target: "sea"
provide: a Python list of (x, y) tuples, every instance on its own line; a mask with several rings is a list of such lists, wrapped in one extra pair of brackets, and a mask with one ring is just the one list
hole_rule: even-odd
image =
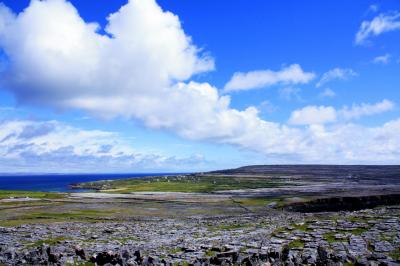
[(117, 173), (119, 174), (44, 174), (22, 175), (18, 174), (10, 175), (0, 175), (0, 190), (17, 190), (32, 191), (55, 192), (78, 192), (89, 191), (85, 189), (74, 189), (70, 188), (70, 185), (76, 183), (104, 180), (110, 180), (130, 178), (139, 178), (149, 176), (160, 176), (175, 175), (180, 173), (133, 173), (129, 174), (125, 173), (123, 174)]

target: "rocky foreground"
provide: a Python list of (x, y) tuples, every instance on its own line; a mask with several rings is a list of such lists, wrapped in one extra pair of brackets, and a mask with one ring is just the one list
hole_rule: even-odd
[(379, 265), (400, 265), (400, 206), (391, 206), (353, 212), (306, 214), (270, 210), (264, 214), (252, 214), (236, 216), (194, 217), (183, 219), (139, 219), (121, 223), (108, 221), (91, 223), (66, 222), (47, 224), (35, 224), (0, 228), (0, 264), (11, 265), (225, 265)]
[(221, 265), (400, 265), (400, 166), (252, 166), (218, 172), (93, 182), (73, 185), (92, 191), (81, 193), (44, 193), (0, 191), (0, 265)]

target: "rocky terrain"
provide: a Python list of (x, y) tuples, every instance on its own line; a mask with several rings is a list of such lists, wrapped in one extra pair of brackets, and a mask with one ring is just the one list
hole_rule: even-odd
[(85, 265), (89, 263), (121, 265), (230, 265), (235, 263), (239, 265), (279, 265), (283, 262), (287, 265), (328, 265), (338, 265), (354, 263), (358, 265), (395, 265), (400, 257), (400, 206), (392, 206), (353, 212), (308, 214), (277, 212), (272, 210), (264, 215), (254, 214), (235, 216), (223, 216), (201, 219), (194, 217), (183, 219), (142, 219), (126, 222), (99, 222), (93, 223), (71, 222), (23, 225), (12, 227), (0, 227), (0, 263), (11, 265), (41, 265), (50, 263), (56, 265)]
[[(150, 179), (135, 181), (140, 190), (135, 192), (126, 190), (137, 190), (130, 180), (114, 183), (106, 181), (90, 185), (104, 188), (101, 193), (46, 194), (0, 193), (0, 265), (400, 265), (400, 236), (399, 167), (368, 168), (376, 177), (361, 167), (345, 167), (342, 173), (337, 168), (331, 169), (312, 167), (299, 168), (295, 171), (288, 166), (282, 168), (257, 166), (251, 168), (175, 177)], [(203, 192), (184, 191), (192, 185), (204, 188), (207, 180), (212, 182), (212, 174), (217, 186), (223, 187), (222, 181), (232, 177), (228, 182), (231, 189)], [(178, 183), (180, 191), (160, 191), (166, 188), (165, 183)], [(142, 191), (143, 187), (158, 187), (158, 191)]]

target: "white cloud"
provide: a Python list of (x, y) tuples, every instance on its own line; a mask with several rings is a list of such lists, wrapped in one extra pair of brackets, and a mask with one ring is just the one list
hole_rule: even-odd
[(306, 162), (318, 162), (338, 164), (343, 163), (388, 163), (397, 164), (400, 157), (400, 151), (395, 149), (400, 148), (400, 140), (396, 131), (400, 130), (400, 120), (398, 119), (386, 123), (381, 126), (375, 127), (368, 127), (352, 124), (335, 124), (327, 126), (317, 125), (313, 125), (304, 129), (305, 138), (302, 141), (303, 146), (299, 145), (299, 153), (304, 155), (299, 157)]
[(322, 92), (321, 92), (319, 96), (323, 98), (331, 97), (335, 97), (336, 95), (336, 94), (332, 89), (328, 88), (327, 88)]
[(390, 54), (386, 54), (384, 55), (375, 57), (373, 60), (373, 63), (378, 64), (388, 64), (391, 58), (391, 55)]
[(336, 111), (333, 107), (319, 106), (307, 106), (301, 109), (293, 111), (290, 116), (289, 123), (295, 125), (323, 124), (337, 121), (336, 120)]
[(300, 88), (289, 87), (285, 87), (280, 89), (279, 90), (279, 97), (285, 100), (289, 101), (294, 99), (299, 101), (303, 99), (301, 98), (300, 94), (301, 90)]
[[(32, 1), (29, 7), (12, 19), (3, 19), (5, 25), (0, 32), (0, 44), (11, 60), (12, 65), (4, 75), (6, 87), (16, 95), (19, 102), (52, 106), (56, 108), (79, 108), (97, 116), (109, 118), (116, 116), (123, 116), (142, 121), (147, 127), (167, 130), (189, 139), (205, 139), (248, 147), (247, 139), (251, 139), (255, 128), (268, 137), (270, 126), (274, 131), (277, 126), (260, 119), (256, 107), (250, 107), (242, 111), (230, 108), (230, 96), (220, 96), (217, 89), (207, 83), (199, 83), (187, 81), (190, 76), (213, 67), (212, 60), (198, 56), (198, 50), (184, 33), (177, 17), (169, 12), (164, 12), (153, 0), (141, 0), (131, 1), (109, 17), (109, 23), (105, 30), (111, 37), (97, 33), (95, 24), (87, 23), (81, 19), (73, 6), (63, 0), (48, 0), (46, 1)], [(292, 65), (278, 75), (282, 81), (305, 82), (314, 74), (304, 74), (299, 66)]]
[(267, 100), (265, 100), (258, 105), (257, 109), (261, 112), (268, 113), (272, 113), (278, 110), (278, 107), (274, 105), (274, 104)]
[(359, 117), (373, 115), (393, 110), (395, 105), (394, 104), (394, 103), (386, 99), (382, 101), (374, 104), (368, 104), (364, 103), (359, 105), (356, 105), (356, 104), (351, 107), (344, 107), (339, 111), (341, 116), (345, 119), (347, 120), (361, 118)]
[(341, 122), (351, 120), (358, 119), (364, 116), (368, 116), (378, 114), (385, 112), (390, 111), (394, 109), (394, 103), (385, 99), (380, 102), (373, 104), (361, 103), (363, 104), (354, 104), (350, 107), (345, 106), (337, 110), (330, 106), (307, 106), (301, 109), (293, 111), (290, 116), (289, 123), (295, 125), (306, 125), (321, 124), (332, 123), (337, 121)]
[(300, 65), (296, 64), (293, 64), (278, 71), (266, 70), (260, 70), (248, 72), (247, 73), (239, 72), (234, 73), (229, 82), (225, 85), (224, 90), (226, 92), (236, 91), (257, 89), (274, 85), (278, 84), (282, 84), (286, 85), (291, 84), (302, 84), (310, 82), (315, 76), (315, 74), (311, 72), (304, 72)]
[[(95, 116), (109, 118), (121, 116), (141, 121), (147, 127), (167, 130), (189, 139), (210, 141), (235, 145), (267, 155), (272, 161), (284, 159), (293, 162), (393, 162), (399, 161), (400, 140), (398, 136), (400, 120), (394, 120), (374, 129), (345, 123), (304, 127), (293, 127), (261, 119), (256, 108), (251, 106), (244, 110), (230, 108), (230, 96), (219, 96), (218, 89), (207, 83), (197, 83), (189, 80), (193, 75), (214, 69), (213, 60), (203, 55), (183, 31), (178, 17), (162, 10), (153, 0), (131, 0), (117, 12), (109, 16), (105, 35), (99, 33), (98, 24), (85, 22), (71, 4), (62, 0), (33, 1), (25, 11), (17, 15), (13, 14), (4, 6), (0, 6), (0, 45), (10, 60), (8, 68), (3, 73), (1, 85), (14, 93), (19, 102), (53, 107), (57, 109), (81, 109)], [(80, 130), (52, 123), (42, 128), (29, 130), (21, 135), (21, 126), (11, 123), (3, 123), (0, 128), (2, 145), (2, 165), (14, 165), (24, 162), (69, 162), (82, 163), (96, 167), (101, 164), (107, 167), (109, 160), (131, 166), (138, 159), (154, 167), (165, 162), (178, 165), (181, 160), (173, 157), (147, 156), (128, 150), (124, 144), (110, 132)], [(292, 65), (279, 71), (265, 71), (272, 79), (265, 78), (265, 73), (247, 84), (230, 88), (247, 88), (277, 84), (295, 84), (308, 82), (315, 77), (313, 73), (304, 72), (299, 65)], [(328, 75), (324, 82), (333, 79)]]
[(359, 45), (367, 43), (367, 42), (370, 37), (374, 37), (386, 32), (388, 32), (400, 29), (400, 13), (396, 12), (390, 14), (386, 13), (386, 14), (383, 13), (377, 16), (370, 21), (363, 21), (358, 32), (357, 33), (355, 39), (355, 43)]
[(200, 155), (194, 155), (190, 157), (180, 158), (151, 153), (142, 153), (135, 150), (117, 133), (97, 130), (85, 130), (54, 121), (12, 120), (5, 120), (0, 122), (0, 172), (26, 171), (31, 172), (58, 172), (62, 171), (73, 172), (126, 172), (150, 170), (154, 171), (200, 169), (205, 167), (207, 161)]
[(379, 10), (379, 6), (375, 4), (371, 5), (370, 5), (368, 9), (368, 12), (373, 12), (373, 13), (378, 11)]
[[(199, 49), (192, 44), (190, 37), (183, 32), (178, 18), (171, 13), (165, 12), (152, 0), (143, 0), (131, 1), (118, 11), (108, 17), (108, 24), (105, 30), (111, 37), (97, 33), (99, 26), (94, 23), (86, 23), (71, 4), (62, 0), (39, 1), (31, 1), (30, 6), (16, 17), (9, 15), (0, 17), (0, 41), (1, 45), (12, 62), (11, 66), (4, 75), (6, 86), (12, 90), (21, 102), (50, 104), (57, 107), (76, 107), (91, 110), (92, 100), (108, 100), (112, 103), (134, 104), (139, 101), (146, 101), (161, 90), (168, 95), (172, 89), (168, 88), (173, 81), (184, 81), (194, 74), (213, 69), (213, 59), (199, 56)], [(103, 113), (118, 115), (124, 112), (114, 105)], [(0, 14), (8, 12), (3, 6)]]
[(319, 81), (316, 85), (316, 87), (320, 87), (325, 84), (333, 80), (346, 80), (352, 77), (357, 76), (357, 73), (351, 69), (335, 68), (324, 73)]

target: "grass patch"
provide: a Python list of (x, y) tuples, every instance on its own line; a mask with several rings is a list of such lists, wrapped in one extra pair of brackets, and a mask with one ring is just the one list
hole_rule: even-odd
[(179, 175), (177, 176), (152, 177), (137, 179), (129, 179), (111, 180), (82, 183), (77, 186), (78, 188), (95, 189), (111, 193), (149, 192), (189, 192), (206, 193), (224, 190), (247, 189), (279, 187), (287, 184), (281, 181), (265, 177), (228, 176), (195, 175)]
[(304, 242), (300, 240), (295, 240), (293, 241), (288, 244), (288, 246), (290, 249), (295, 248), (304, 248)]
[(351, 233), (354, 235), (360, 235), (365, 232), (368, 231), (369, 228), (357, 228), (357, 229), (349, 231)]
[(291, 226), (295, 229), (293, 230), (299, 230), (305, 232), (309, 232), (314, 230), (308, 228), (309, 224), (308, 222), (304, 222), (306, 223), (295, 224)]
[(336, 240), (335, 235), (338, 234), (345, 234), (360, 235), (365, 232), (368, 231), (369, 228), (358, 228), (356, 229), (347, 231), (343, 230), (339, 230), (332, 232), (327, 233), (323, 235), (326, 241), (330, 243), (335, 242), (337, 242), (341, 240)]
[(26, 197), (32, 198), (51, 199), (59, 199), (64, 198), (66, 194), (62, 193), (43, 192), (23, 191), (22, 191), (1, 190), (0, 191), (0, 199), (19, 198), (28, 198)]
[(28, 206), (36, 206), (51, 205), (55, 203), (44, 200), (32, 200), (30, 201), (16, 201), (4, 202), (0, 202), (0, 208), (11, 208), (15, 207), (15, 208), (19, 207)]
[(119, 238), (118, 237), (114, 238), (110, 238), (110, 240), (115, 241), (117, 241), (121, 243), (121, 244), (125, 244), (129, 241), (136, 241), (140, 240), (136, 237), (123, 237)]
[(100, 211), (98, 210), (72, 210), (74, 211), (66, 212), (34, 212), (27, 214), (23, 216), (23, 219), (56, 219), (66, 220), (84, 218), (90, 218), (109, 217), (111, 213), (112, 214), (116, 212), (115, 210)]
[(357, 223), (368, 223), (369, 219), (363, 217), (351, 216), (346, 219), (350, 222)]
[(396, 248), (395, 250), (389, 253), (389, 256), (396, 260), (398, 263), (400, 260), (400, 248)]
[(323, 236), (325, 240), (329, 243), (338, 242), (338, 239), (337, 241), (334, 235), (338, 233), (336, 232), (330, 232), (323, 235)]
[(236, 202), (242, 205), (247, 206), (265, 206), (271, 203), (280, 201), (280, 199), (272, 198), (237, 198), (233, 201)]
[(172, 248), (166, 249), (169, 254), (176, 254), (183, 251), (182, 250), (182, 249), (178, 247), (176, 248)]
[(67, 212), (34, 212), (23, 214), (19, 217), (6, 220), (0, 220), (0, 226), (13, 227), (25, 224), (37, 224), (42, 223), (47, 224), (55, 222), (68, 222), (72, 221), (77, 222), (110, 222), (109, 218), (111, 214), (118, 212), (118, 210), (109, 210), (105, 211), (93, 210), (75, 210)]
[(40, 240), (33, 242), (27, 244), (31, 245), (29, 246), (36, 247), (44, 245), (54, 246), (55, 245), (59, 243), (57, 242), (61, 242), (67, 240), (68, 240), (68, 238), (62, 237), (55, 237), (57, 238), (52, 238), (48, 239)]
[(216, 254), (216, 252), (211, 250), (206, 250), (205, 255), (208, 257), (214, 257)]
[(278, 234), (283, 233), (288, 231), (288, 230), (282, 227), (280, 228), (278, 228), (271, 233), (272, 238), (273, 237), (277, 237)]

